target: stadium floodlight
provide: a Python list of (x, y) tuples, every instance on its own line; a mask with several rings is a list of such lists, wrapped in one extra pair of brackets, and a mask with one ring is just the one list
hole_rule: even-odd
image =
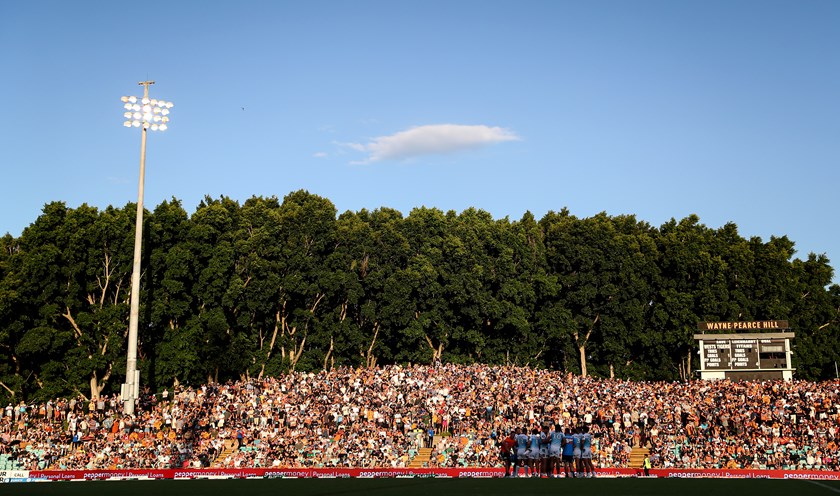
[[(143, 127), (144, 130), (149, 129), (156, 131), (163, 131), (167, 128), (159, 126), (155, 127), (152, 125), (160, 120), (154, 118), (157, 115), (166, 116), (174, 105), (170, 102), (154, 99), (150, 99), (146, 96), (139, 98), (132, 96), (124, 96), (120, 99), (124, 103), (123, 107), (126, 111), (123, 116), (128, 120), (124, 124), (125, 127)], [(147, 86), (143, 93), (149, 92)], [(149, 82), (150, 85), (155, 82)]]
[(166, 131), (169, 118), (165, 116), (174, 104), (161, 100), (153, 100), (149, 98), (149, 87), (155, 81), (145, 81), (138, 83), (145, 88), (143, 97), (124, 96), (120, 99), (124, 104), (124, 127), (133, 128), (141, 128), (140, 168), (135, 233), (134, 255), (130, 297), (130, 312), (126, 374), (126, 382), (122, 385), (121, 394), (125, 414), (133, 416), (136, 402), (139, 396), (139, 371), (137, 367), (137, 355), (141, 262), (144, 185), (147, 130), (158, 131)]

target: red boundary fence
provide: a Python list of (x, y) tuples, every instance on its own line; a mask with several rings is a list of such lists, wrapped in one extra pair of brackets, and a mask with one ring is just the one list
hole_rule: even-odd
[[(142, 470), (136, 469), (114, 470), (59, 470), (37, 471), (0, 471), (0, 480), (11, 481), (108, 480), (121, 479), (186, 479), (209, 478), (374, 478), (401, 477), (441, 477), (446, 478), (479, 477), (490, 478), (504, 476), (504, 470), (499, 468), (296, 468), (209, 468), (205, 469), (164, 469)], [(761, 470), (690, 469), (651, 469), (651, 476), (663, 478), (754, 478), (789, 479), (840, 480), (840, 472), (817, 471)], [(606, 468), (597, 470), (597, 475), (603, 477), (634, 477), (643, 475), (640, 469)]]

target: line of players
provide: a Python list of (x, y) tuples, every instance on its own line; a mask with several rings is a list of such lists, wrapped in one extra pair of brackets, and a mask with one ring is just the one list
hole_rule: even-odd
[[(501, 456), (505, 466), (505, 477), (518, 477), (520, 469), (524, 469), (527, 477), (560, 477), (561, 471), (566, 477), (587, 478), (596, 477), (592, 461), (592, 444), (593, 438), (588, 426), (573, 428), (566, 428), (564, 433), (560, 424), (554, 424), (553, 429), (547, 424), (540, 429), (535, 428), (528, 435), (528, 428), (517, 428), (500, 443)], [(512, 474), (510, 468), (514, 467)]]

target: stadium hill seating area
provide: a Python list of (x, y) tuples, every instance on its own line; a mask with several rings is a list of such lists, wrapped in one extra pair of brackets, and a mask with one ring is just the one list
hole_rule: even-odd
[(556, 422), (568, 427), (588, 426), (595, 436), (593, 450), (596, 467), (639, 467), (639, 456), (649, 449), (655, 467), (690, 468), (758, 468), (838, 470), (839, 381), (675, 382), (655, 383), (576, 377), (562, 372), (521, 367), (435, 365), (343, 368), (317, 373), (291, 373), (279, 377), (191, 387), (179, 386), (164, 401), (160, 395), (144, 394), (133, 416), (122, 415), (119, 397), (55, 399), (44, 404), (7, 405), (0, 419), (0, 466), (9, 469), (72, 469), (218, 467), (400, 467), (410, 466), (469, 467), (500, 466), (496, 441), (512, 429)]

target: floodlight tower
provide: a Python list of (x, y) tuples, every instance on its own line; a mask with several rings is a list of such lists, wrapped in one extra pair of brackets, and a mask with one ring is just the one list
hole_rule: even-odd
[(124, 116), (126, 120), (123, 125), (127, 127), (141, 128), (140, 169), (136, 218), (134, 252), (130, 299), (130, 314), (126, 371), (126, 380), (121, 389), (121, 396), (124, 403), (124, 413), (130, 415), (134, 413), (136, 400), (139, 396), (139, 372), (136, 365), (137, 354), (141, 265), (141, 256), (145, 165), (147, 130), (158, 131), (166, 131), (169, 111), (174, 105), (170, 102), (149, 98), (149, 87), (155, 81), (144, 81), (137, 84), (144, 87), (143, 97), (139, 99), (134, 96), (121, 96), (125, 111)]

